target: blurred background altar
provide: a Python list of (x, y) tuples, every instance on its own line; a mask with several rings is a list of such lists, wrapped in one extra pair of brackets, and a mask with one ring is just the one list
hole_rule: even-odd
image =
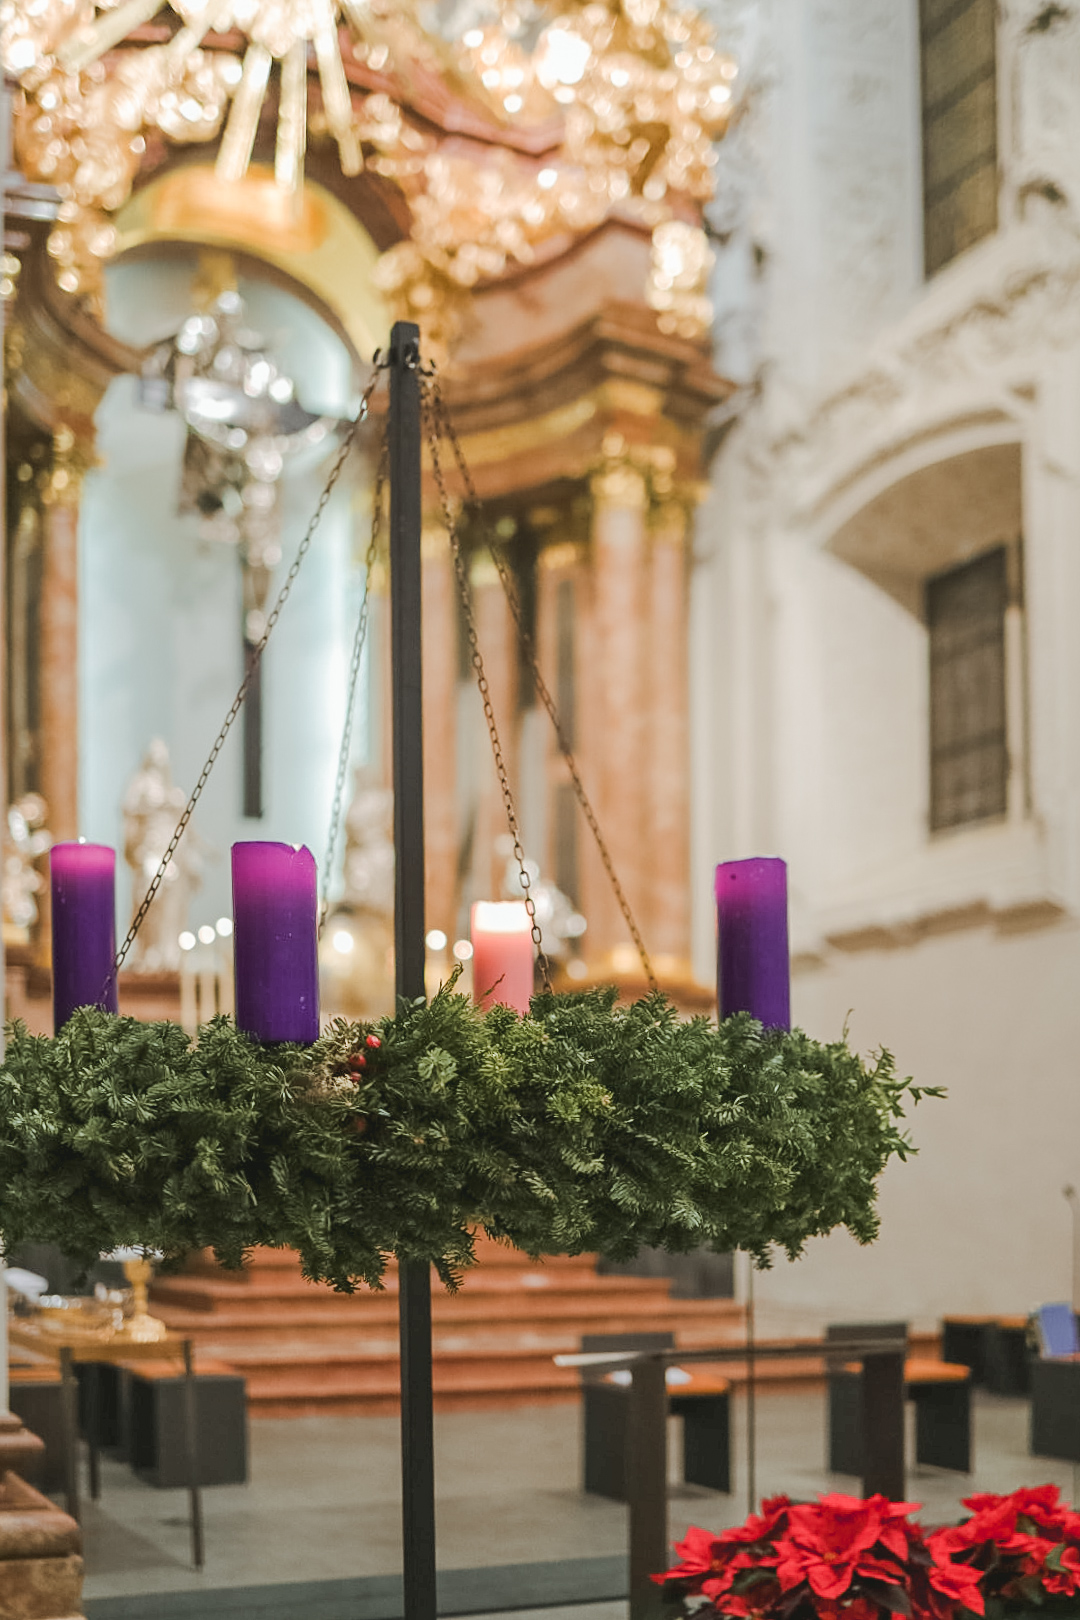
[[(95, 838), (124, 850), (120, 910), (129, 916), (173, 810), (191, 788), (393, 317), (419, 319), (608, 845), (663, 985), (688, 1013), (714, 1007), (713, 867), (720, 858), (778, 852), (790, 863), (794, 1017), (816, 1036), (887, 1043), (904, 1071), (949, 1088), (950, 1104), (914, 1121), (920, 1158), (882, 1186), (883, 1238), (871, 1251), (834, 1236), (760, 1280), (759, 1299), (781, 1325), (885, 1312), (932, 1327), (945, 1311), (1012, 1313), (1071, 1294), (1080, 1040), (1080, 730), (1076, 722), (1080, 404), (1080, 18), (1037, 0), (713, 0), (700, 14), (616, 1), (583, 7), (442, 6), (339, 17), (335, 36), (263, 47), (249, 6), (198, 38), (169, 89), (149, 69), (191, 17), (145, 5), (125, 41), (47, 39), (18, 7), (3, 11), (14, 139), (5, 203), (6, 514), (5, 711), (9, 829), (4, 865), (8, 1012), (48, 1028), (46, 839)], [(228, 846), (237, 837), (302, 839), (322, 858), (371, 509), (371, 448), (349, 463), (250, 704), (211, 783), (120, 998), (143, 1016), (229, 1006)], [(469, 905), (507, 893), (502, 807), (430, 477), (424, 562), (427, 899), (431, 984), (467, 958)], [(468, 534), (478, 622), (530, 859), (552, 917), (561, 984), (643, 988), (640, 968), (478, 534)], [(347, 829), (323, 951), (325, 1011), (381, 1011), (390, 987), (386, 578), (378, 560), (348, 786)]]

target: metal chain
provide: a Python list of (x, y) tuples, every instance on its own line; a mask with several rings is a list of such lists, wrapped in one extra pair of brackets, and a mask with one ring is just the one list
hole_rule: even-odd
[(365, 561), (365, 578), (349, 671), (346, 709), (333, 798), (326, 854), (322, 875), (322, 891), (317, 934), (321, 940), (329, 910), (329, 884), (336, 852), (351, 746), (355, 707), (355, 699), (362, 656), (369, 624), (371, 583), (379, 546), (384, 487), (389, 468), (389, 433), (387, 424), (380, 448), (373, 494), (371, 535)]
[(515, 802), (503, 753), (484, 664), (479, 644), (467, 567), (441, 461), (437, 388), (430, 368), (420, 371), (421, 400), (424, 422), (427, 429), (433, 474), (451, 547), (453, 563), (465, 623), (471, 662), (477, 679), (515, 859), (544, 989), (549, 994), (552, 990), (550, 966), (545, 952), (517, 817)]
[(105, 990), (111, 988), (158, 892), (233, 724), (244, 702), (266, 646), (288, 598), (355, 441), (360, 425), (367, 416), (370, 402), (384, 365), (376, 353), (373, 374), (362, 396), (357, 416), (348, 429), (335, 458), (313, 514), (268, 618), (261, 639), (252, 647), (247, 669), (161, 860), (115, 959)]
[(640, 959), (649, 987), (655, 991), (659, 987), (643, 938), (614, 866), (613, 861), (582, 780), (578, 766), (554, 699), (540, 669), (533, 639), (526, 624), (512, 576), (485, 515), (459, 441), (442, 396), (438, 377), (433, 372), (428, 385), (431, 397), (433, 460), (435, 441), (444, 434), (451, 447), (465, 491), (466, 505), (479, 519), (488, 549), (497, 570), (540, 699), (551, 721), (557, 744), (565, 762), (575, 794), (592, 835), (617, 902)]

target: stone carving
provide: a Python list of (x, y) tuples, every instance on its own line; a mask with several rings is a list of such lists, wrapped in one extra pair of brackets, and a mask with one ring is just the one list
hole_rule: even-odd
[(394, 1001), (393, 930), (395, 859), (392, 828), (393, 794), (379, 784), (368, 769), (356, 770), (354, 792), (345, 817), (344, 895), (327, 916), (321, 954), (323, 1011), (331, 1016), (374, 1017), (393, 1010)]
[(359, 911), (385, 919), (393, 919), (395, 861), (392, 830), (393, 792), (376, 785), (362, 768), (356, 773), (354, 794), (346, 813), (345, 902)]
[(1020, 210), (1026, 214), (1040, 201), (1054, 211), (1067, 213), (1075, 227), (1080, 209), (1080, 107), (1075, 90), (1080, 78), (1080, 12), (1075, 4), (1050, 3), (1046, 0), (1026, 0), (1016, 8), (1015, 119), (1013, 170)]
[[(161, 739), (153, 739), (123, 798), (124, 857), (132, 872), (133, 888), (132, 915), (138, 909), (165, 853), (186, 801), (186, 795), (172, 780), (168, 748)], [(190, 825), (165, 872), (162, 884), (136, 938), (128, 962), (133, 971), (156, 972), (177, 970), (180, 964), (179, 935), (185, 930), (190, 899), (200, 885), (203, 863), (201, 841)]]
[[(579, 943), (587, 928), (586, 918), (577, 910), (572, 900), (551, 880), (544, 877), (537, 861), (526, 858), (525, 867), (530, 879), (530, 892), (534, 902), (537, 922), (541, 930), (544, 952), (553, 962), (563, 965), (579, 954)], [(508, 834), (501, 834), (495, 842), (496, 852), (505, 858), (502, 888), (503, 899), (520, 901), (522, 897), (521, 873), (513, 849), (513, 838)]]
[(4, 856), (2, 897), (3, 901), (3, 930), (5, 943), (24, 943), (29, 940), (31, 928), (38, 918), (37, 894), (44, 888), (46, 880), (35, 864), (51, 845), (52, 839), (45, 826), (47, 811), (44, 799), (37, 793), (28, 793), (9, 807), (7, 820), (8, 830)]

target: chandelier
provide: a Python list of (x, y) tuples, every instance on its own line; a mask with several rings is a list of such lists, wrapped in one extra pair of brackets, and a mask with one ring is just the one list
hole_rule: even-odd
[[(653, 264), (646, 293), (664, 330), (698, 337), (711, 315), (704, 291), (711, 256), (697, 222), (714, 189), (715, 145), (730, 117), (736, 68), (701, 14), (672, 0), (469, 0), (448, 10), (436, 0), (12, 0), (0, 0), (0, 61), (20, 86), (14, 117), (16, 157), (28, 177), (55, 185), (63, 201), (48, 243), (62, 289), (101, 311), (102, 266), (116, 246), (113, 216), (129, 197), (149, 150), (219, 140), (215, 172), (222, 183), (241, 181), (251, 162), (265, 111), (276, 109), (273, 176), (287, 194), (300, 198), (308, 139), (332, 139), (344, 175), (368, 168), (403, 190), (412, 214), (411, 236), (382, 255), (377, 281), (399, 317), (421, 321), (431, 337), (448, 342), (462, 297), (477, 283), (534, 260), (542, 245), (594, 227), (615, 209), (654, 232)], [(434, 83), (461, 113), (439, 129), (424, 98)]]

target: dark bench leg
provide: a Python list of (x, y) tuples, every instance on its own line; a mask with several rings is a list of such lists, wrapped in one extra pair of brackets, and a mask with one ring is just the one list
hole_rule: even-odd
[(684, 1478), (686, 1482), (727, 1494), (731, 1493), (730, 1404), (728, 1394), (716, 1394), (685, 1398), (673, 1397), (670, 1403), (671, 1410), (684, 1419)]
[(626, 1391), (616, 1386), (586, 1383), (583, 1390), (583, 1439), (584, 1489), (586, 1493), (595, 1494), (619, 1501), (627, 1501), (627, 1470), (626, 1466), (628, 1401)]
[(1027, 1396), (1031, 1390), (1030, 1356), (1025, 1329), (995, 1325), (987, 1330), (985, 1372), (986, 1387), (991, 1393), (1009, 1396)]
[(863, 1472), (864, 1449), (862, 1380), (859, 1373), (836, 1372), (828, 1376), (828, 1442), (827, 1465), (829, 1472), (861, 1476)]
[(981, 1386), (987, 1382), (987, 1362), (990, 1337), (993, 1330), (993, 1324), (956, 1322), (945, 1321), (943, 1325), (941, 1359), (947, 1363), (965, 1365), (970, 1369), (972, 1385)]
[(1030, 1444), (1031, 1455), (1080, 1463), (1080, 1362), (1036, 1358), (1031, 1365), (1032, 1386)]
[(910, 1390), (916, 1409), (916, 1462), (963, 1473), (971, 1472), (971, 1384), (966, 1381), (952, 1383), (913, 1385)]

